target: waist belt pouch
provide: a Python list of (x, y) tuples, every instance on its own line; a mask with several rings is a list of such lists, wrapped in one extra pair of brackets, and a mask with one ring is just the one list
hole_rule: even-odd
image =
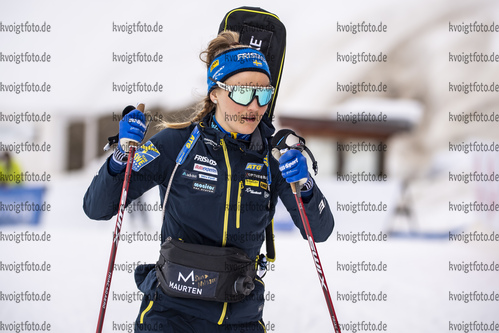
[(250, 259), (243, 250), (233, 247), (218, 247), (186, 243), (168, 237), (161, 247), (159, 260), (156, 265), (156, 274), (162, 290), (167, 296), (199, 299), (223, 302), (239, 302), (254, 289), (254, 279), (256, 275), (255, 261)]

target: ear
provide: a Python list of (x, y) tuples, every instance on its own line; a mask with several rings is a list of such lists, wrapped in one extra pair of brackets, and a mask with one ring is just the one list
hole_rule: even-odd
[(216, 101), (218, 97), (217, 96), (216, 89), (215, 89), (211, 92), (210, 93), (210, 97), (211, 101), (215, 103), (215, 99)]

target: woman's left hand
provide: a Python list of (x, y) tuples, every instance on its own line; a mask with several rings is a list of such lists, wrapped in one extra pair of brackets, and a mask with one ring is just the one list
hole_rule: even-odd
[(295, 149), (292, 149), (285, 152), (279, 159), (280, 164), (279, 169), (281, 172), (283, 177), (289, 183), (299, 182), (299, 185), (302, 185), (308, 181), (309, 175), (307, 163), (306, 159), (300, 151)]

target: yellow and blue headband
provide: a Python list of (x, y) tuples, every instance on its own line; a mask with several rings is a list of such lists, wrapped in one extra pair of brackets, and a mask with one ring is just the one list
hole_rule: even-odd
[(207, 75), (208, 94), (217, 86), (216, 81), (223, 82), (230, 77), (240, 72), (247, 71), (255, 71), (265, 73), (271, 81), (271, 77), (269, 67), (264, 55), (259, 51), (249, 47), (245, 48), (234, 48), (223, 52), (216, 57), (212, 62), (209, 67)]

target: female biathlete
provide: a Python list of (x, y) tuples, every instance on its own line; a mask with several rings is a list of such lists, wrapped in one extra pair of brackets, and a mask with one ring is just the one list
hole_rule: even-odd
[[(134, 332), (214, 333), (219, 332), (265, 332), (262, 316), (264, 301), (264, 284), (256, 268), (264, 266), (265, 259), (259, 252), (265, 238), (265, 229), (271, 223), (277, 202), (281, 199), (304, 238), (306, 238), (295, 199), (289, 183), (300, 181), (302, 196), (315, 241), (325, 241), (333, 231), (334, 221), (327, 201), (309, 174), (306, 159), (299, 150), (288, 150), (277, 161), (271, 154), (270, 140), (274, 130), (266, 111), (275, 89), (270, 84), (271, 76), (267, 62), (261, 52), (238, 43), (239, 34), (227, 31), (219, 34), (202, 54), (207, 65), (207, 95), (192, 120), (181, 123), (166, 123), (165, 128), (140, 147), (135, 155), (131, 179), (128, 191), (127, 204), (136, 199), (154, 186), (159, 185), (164, 215), (161, 233), (161, 255), (157, 264), (141, 265), (136, 269), (135, 278), (138, 287), (144, 294)], [(89, 218), (97, 220), (109, 219), (117, 214), (126, 160), (126, 152), (119, 145), (93, 179), (84, 197), (84, 210)], [(142, 142), (146, 129), (146, 117), (138, 110), (132, 110), (119, 123), (119, 138)]]

